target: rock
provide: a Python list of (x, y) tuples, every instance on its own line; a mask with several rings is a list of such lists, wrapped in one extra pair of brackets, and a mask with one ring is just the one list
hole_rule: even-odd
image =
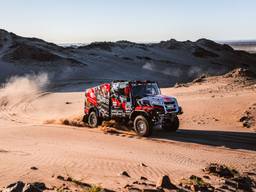
[(66, 180), (66, 181), (71, 182), (74, 180), (70, 177), (69, 176)]
[(248, 117), (244, 116), (242, 116), (239, 121), (242, 122), (246, 120), (247, 120)]
[(23, 191), (24, 192), (41, 192), (47, 189), (46, 185), (44, 183), (38, 182), (34, 182), (36, 183), (28, 184), (26, 185)]
[(38, 168), (34, 166), (29, 168), (32, 170), (38, 170)]
[(160, 188), (173, 189), (177, 189), (177, 187), (173, 184), (171, 182), (169, 176), (165, 175), (160, 178), (159, 179), (157, 182), (156, 187)]
[(125, 188), (129, 188), (133, 186), (129, 184), (128, 184), (127, 184), (123, 187)]
[(180, 184), (179, 185), (185, 189), (187, 189), (193, 191), (214, 191), (214, 187), (210, 185), (210, 184), (206, 182), (201, 178), (197, 176), (193, 175), (188, 178), (190, 179), (182, 179)]
[(204, 74), (202, 75), (198, 78), (195, 79), (191, 82), (195, 83), (199, 83), (205, 81), (205, 80), (207, 76)]
[(235, 176), (234, 178), (226, 179), (225, 178), (224, 185), (220, 187), (223, 189), (227, 189), (235, 191), (253, 191), (252, 189), (256, 187), (256, 183), (250, 177), (246, 176)]
[(256, 176), (256, 173), (254, 172), (249, 172), (251, 171), (247, 172), (249, 171), (243, 173), (250, 176)]
[(141, 180), (149, 180), (145, 177), (141, 176), (140, 179)]
[(250, 128), (256, 126), (256, 110), (253, 106), (253, 104), (250, 108), (249, 106), (249, 109), (245, 111), (243, 115), (239, 120), (243, 125), (243, 127), (248, 128)]
[(256, 184), (250, 177), (246, 176), (240, 176), (233, 179), (236, 183), (237, 181), (237, 189), (240, 189), (246, 191), (252, 191), (252, 188), (255, 187), (256, 187)]
[(226, 185), (223, 185), (219, 188), (224, 189), (228, 189), (230, 188)]
[(239, 173), (236, 170), (228, 168), (228, 167), (224, 165), (220, 165), (215, 163), (211, 163), (210, 165), (206, 167), (204, 171), (210, 174), (212, 174), (216, 176), (227, 178), (231, 178), (235, 176), (235, 175)]
[(256, 74), (253, 72), (247, 69), (240, 68), (236, 68), (238, 69), (235, 69), (228, 73), (223, 76), (226, 78), (247, 78), (252, 79), (250, 78), (254, 79), (256, 78)]
[(200, 190), (198, 186), (193, 184), (190, 186), (191, 191), (199, 191)]
[(146, 167), (148, 166), (143, 163), (140, 163), (140, 166), (142, 167)]
[(251, 124), (250, 121), (244, 121), (243, 123), (243, 127), (250, 128), (251, 128)]
[(130, 177), (130, 175), (125, 171), (124, 171), (119, 174), (122, 176)]
[(18, 181), (18, 182), (8, 185), (3, 191), (4, 192), (22, 192), (25, 185), (22, 181)]
[(225, 185), (228, 186), (229, 186), (233, 188), (237, 188), (237, 182), (231, 179), (226, 179), (225, 181)]
[(57, 179), (64, 181), (65, 181), (65, 178), (63, 176), (59, 175), (58, 174)]
[(209, 180), (211, 178), (207, 175), (205, 175), (202, 177)]

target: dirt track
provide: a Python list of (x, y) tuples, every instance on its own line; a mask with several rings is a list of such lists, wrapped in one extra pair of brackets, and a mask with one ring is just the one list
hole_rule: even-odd
[[(119, 133), (105, 134), (99, 129), (82, 128), (60, 125), (51, 125), (43, 123), (47, 120), (81, 115), (83, 108), (83, 92), (69, 92), (66, 88), (52, 93), (34, 93), (9, 100), (1, 96), (0, 131), (0, 186), (4, 186), (17, 180), (32, 181), (42, 181), (52, 184), (58, 183), (55, 176), (68, 174), (75, 178), (89, 182), (103, 185), (105, 187), (116, 189), (123, 186), (129, 182), (144, 176), (153, 181), (163, 174), (168, 174), (174, 182), (178, 182), (181, 177), (186, 177), (192, 174), (202, 175), (202, 170), (208, 163), (213, 162), (223, 163), (242, 171), (255, 169), (256, 149), (256, 133), (251, 129), (243, 128), (238, 120), (243, 111), (256, 100), (255, 89), (241, 88), (227, 92), (217, 88), (225, 86), (225, 82), (218, 84), (198, 84), (188, 87), (164, 89), (163, 93), (177, 96), (185, 112), (181, 117), (181, 129), (174, 134), (156, 130), (152, 138), (140, 138), (131, 134)], [(131, 178), (125, 178), (118, 175), (125, 170), (130, 174)], [(30, 170), (31, 166), (37, 166), (39, 170)], [(147, 167), (140, 166), (143, 162)], [(219, 92), (214, 92), (215, 88)]]

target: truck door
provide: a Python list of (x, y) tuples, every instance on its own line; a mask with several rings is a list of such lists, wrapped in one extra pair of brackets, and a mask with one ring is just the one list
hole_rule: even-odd
[(130, 114), (127, 113), (131, 112), (131, 103), (130, 94), (129, 83), (127, 82), (113, 82), (111, 88), (111, 116), (114, 117), (124, 117)]
[(97, 88), (97, 95), (96, 93), (97, 101), (97, 107), (100, 113), (104, 117), (109, 117), (110, 113), (110, 84), (106, 83), (107, 84), (103, 84), (98, 87)]

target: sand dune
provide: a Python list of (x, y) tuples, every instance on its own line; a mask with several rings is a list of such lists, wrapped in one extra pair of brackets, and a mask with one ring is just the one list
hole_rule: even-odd
[(71, 47), (63, 47), (35, 38), (25, 38), (1, 29), (0, 34), (0, 64), (1, 68), (0, 77), (0, 81), (4, 81), (8, 77), (15, 75), (23, 75), (29, 73), (34, 73), (45, 72), (49, 73), (54, 82), (58, 81), (70, 80), (70, 79), (83, 81), (88, 80), (96, 80), (107, 81), (115, 79), (149, 79), (159, 81), (161, 86), (168, 87), (178, 82), (188, 82), (204, 73), (211, 75), (218, 75), (223, 74), (235, 68), (241, 67), (256, 71), (255, 65), (256, 59), (255, 55), (244, 52), (233, 50), (230, 46), (205, 39), (201, 39), (194, 42), (190, 41), (180, 42), (173, 39), (159, 43), (145, 44), (135, 43), (126, 41), (108, 42), (95, 42), (85, 46)]

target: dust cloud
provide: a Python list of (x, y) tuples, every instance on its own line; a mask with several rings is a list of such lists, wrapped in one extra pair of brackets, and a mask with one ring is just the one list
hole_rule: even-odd
[(7, 82), (1, 85), (0, 90), (0, 106), (6, 106), (10, 104), (18, 101), (37, 93), (41, 92), (46, 88), (49, 83), (48, 73), (42, 73), (35, 75), (36, 74), (31, 75), (19, 76), (14, 76), (10, 78)]

